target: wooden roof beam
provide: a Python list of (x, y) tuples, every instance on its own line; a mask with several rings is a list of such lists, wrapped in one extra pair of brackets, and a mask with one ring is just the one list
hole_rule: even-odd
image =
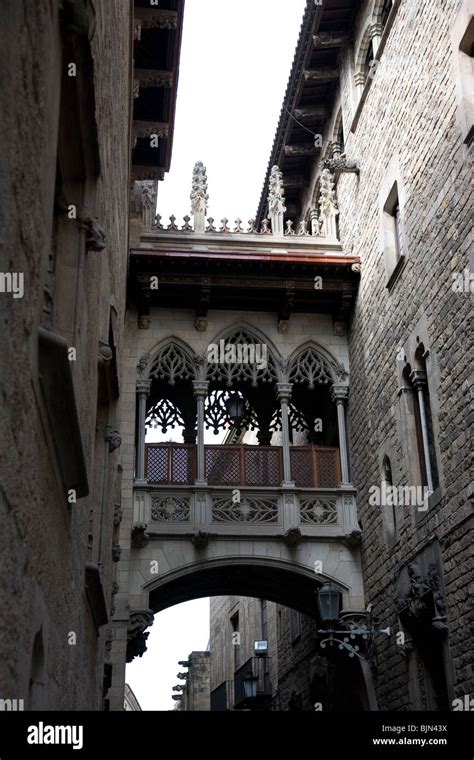
[(302, 188), (307, 186), (308, 182), (307, 178), (303, 175), (286, 175), (283, 180), (285, 188)]
[(294, 117), (301, 121), (314, 121), (323, 120), (328, 117), (328, 109), (324, 106), (313, 106), (315, 107), (299, 108), (294, 110)]
[(315, 156), (319, 152), (319, 148), (318, 148), (311, 144), (292, 144), (290, 145), (285, 145), (284, 149), (285, 155), (290, 157), (301, 156)]
[(303, 73), (306, 81), (313, 81), (326, 82), (333, 81), (339, 78), (339, 69), (323, 68), (321, 69), (305, 70)]
[(320, 32), (313, 36), (313, 43), (315, 47), (323, 48), (343, 47), (348, 42), (350, 38), (348, 34), (342, 31), (334, 31), (332, 32)]

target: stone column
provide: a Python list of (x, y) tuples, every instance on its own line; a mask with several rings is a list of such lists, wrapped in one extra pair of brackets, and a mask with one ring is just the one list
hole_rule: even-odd
[(348, 396), (348, 386), (340, 386), (334, 385), (331, 389), (331, 394), (332, 400), (336, 403), (337, 407), (339, 442), (341, 465), (341, 485), (351, 485), (349, 474), (348, 452), (345, 415), (345, 402)]
[(289, 401), (291, 397), (292, 388), (292, 384), (288, 383), (277, 383), (277, 392), (281, 405), (282, 440), (283, 464), (283, 487), (294, 487), (295, 483), (291, 479), (290, 445), (289, 442)]
[(205, 476), (205, 462), (204, 439), (204, 408), (205, 402), (208, 392), (209, 383), (206, 381), (193, 381), (193, 389), (197, 404), (197, 460), (196, 485), (206, 485), (207, 483)]
[(427, 378), (425, 370), (414, 370), (409, 377), (418, 395), (418, 398), (423, 445), (425, 466), (426, 472), (428, 489), (431, 494), (434, 490), (434, 485), (430, 459), (428, 431), (424, 392), (424, 390), (427, 385)]
[(145, 445), (146, 429), (145, 425), (146, 419), (146, 407), (147, 399), (150, 393), (151, 385), (151, 381), (141, 381), (137, 383), (138, 407), (138, 438), (137, 459), (136, 480), (145, 483)]

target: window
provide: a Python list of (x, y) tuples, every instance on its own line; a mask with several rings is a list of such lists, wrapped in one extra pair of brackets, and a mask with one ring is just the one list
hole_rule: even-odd
[(393, 0), (384, 0), (384, 2), (380, 12), (380, 22), (383, 28), (385, 27), (392, 9), (393, 4)]
[(364, 77), (365, 81), (367, 81), (373, 65), (372, 63), (374, 59), (373, 50), (373, 46), (372, 41), (370, 41), (368, 47), (363, 65), (363, 69)]
[[(387, 499), (388, 503), (383, 507), (385, 516), (385, 523), (387, 535), (389, 542), (394, 542), (397, 538), (398, 529), (396, 511), (397, 507), (391, 503), (393, 499)], [(393, 487), (393, 479), (391, 462), (389, 458), (386, 454), (382, 463), (382, 473), (381, 477), (382, 481), (382, 493), (384, 489), (384, 484), (387, 489)]]
[(426, 368), (426, 355), (422, 344), (415, 354), (415, 363), (414, 370), (408, 363), (404, 372), (405, 378), (412, 390), (418, 460), (421, 485), (426, 486), (431, 494), (439, 485), (439, 481), (432, 411), (428, 375)]
[(405, 253), (404, 233), (403, 224), (402, 211), (399, 196), (398, 183), (394, 182), (383, 207), (383, 243), (387, 278), (389, 287), (391, 285), (392, 277), (404, 261)]

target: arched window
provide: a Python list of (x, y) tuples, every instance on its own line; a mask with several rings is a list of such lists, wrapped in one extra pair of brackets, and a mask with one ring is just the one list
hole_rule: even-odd
[(393, 0), (384, 0), (381, 10), (380, 9), (379, 19), (382, 26), (385, 27), (386, 24), (393, 6)]
[[(398, 523), (395, 504), (393, 499), (387, 499), (387, 504), (383, 507), (385, 516), (385, 522), (388, 538), (393, 541), (397, 539), (398, 535)], [(382, 485), (382, 493), (393, 487), (393, 479), (391, 462), (388, 456), (385, 454), (382, 464), (382, 471), (381, 475)]]
[(414, 368), (407, 364), (404, 371), (405, 379), (413, 391), (413, 410), (415, 419), (416, 439), (419, 468), (421, 484), (428, 488), (429, 492), (433, 492), (439, 485), (439, 481), (431, 400), (428, 375), (426, 365), (426, 354), (423, 344), (420, 344), (415, 354)]

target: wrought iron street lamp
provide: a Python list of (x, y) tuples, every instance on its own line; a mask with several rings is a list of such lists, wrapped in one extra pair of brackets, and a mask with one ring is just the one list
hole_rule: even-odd
[[(318, 634), (323, 637), (319, 641), (321, 649), (337, 645), (338, 649), (347, 651), (350, 658), (356, 656), (363, 660), (367, 659), (360, 651), (363, 643), (365, 648), (376, 632), (390, 635), (391, 631), (390, 627), (380, 629), (370, 624), (363, 621), (358, 622), (341, 620), (341, 594), (329, 583), (325, 583), (318, 592), (318, 607), (321, 620), (327, 627), (322, 630), (318, 630)], [(362, 618), (364, 613), (352, 613), (351, 617)]]
[(322, 622), (337, 621), (339, 617), (341, 605), (341, 594), (329, 583), (325, 583), (318, 592), (318, 605), (320, 615)]
[(245, 412), (245, 401), (238, 393), (234, 392), (229, 397), (225, 402), (226, 409), (232, 422), (236, 425), (236, 427), (240, 428)]

